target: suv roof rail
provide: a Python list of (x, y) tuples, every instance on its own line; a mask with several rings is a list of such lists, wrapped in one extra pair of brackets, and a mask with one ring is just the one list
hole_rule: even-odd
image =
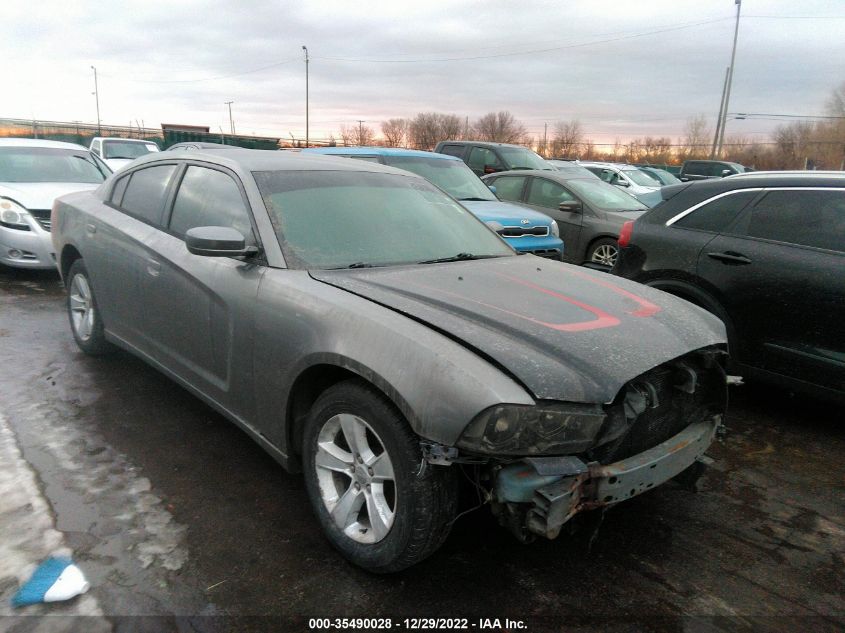
[(783, 176), (824, 177), (832, 176), (845, 178), (845, 172), (841, 171), (831, 170), (772, 170), (768, 171), (753, 171), (734, 174), (724, 177), (733, 179), (760, 176), (770, 177)]

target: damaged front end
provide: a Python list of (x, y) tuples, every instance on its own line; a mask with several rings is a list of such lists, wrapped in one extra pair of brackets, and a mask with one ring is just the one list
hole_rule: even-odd
[(485, 456), (492, 508), (501, 523), (522, 540), (530, 540), (534, 534), (555, 539), (564, 525), (580, 512), (611, 506), (640, 494), (682, 474), (697, 473), (708, 459), (704, 454), (720, 430), (727, 403), (726, 377), (722, 365), (724, 351), (718, 347), (701, 349), (661, 365), (627, 382), (612, 403), (603, 406), (544, 402), (535, 407), (498, 406), (482, 413), (469, 425), (457, 444), (462, 455)]

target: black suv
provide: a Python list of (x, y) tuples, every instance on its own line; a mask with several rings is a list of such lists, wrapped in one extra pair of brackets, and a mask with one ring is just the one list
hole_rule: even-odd
[(554, 167), (533, 151), (523, 146), (510, 144), (473, 141), (442, 141), (435, 147), (435, 152), (454, 156), (461, 159), (479, 176), (504, 171), (519, 169), (542, 170), (555, 170)]
[(728, 178), (663, 187), (663, 201), (634, 222), (625, 223), (619, 238), (620, 251), (613, 273), (677, 295), (719, 316), (727, 324), (733, 367), (743, 375), (773, 380), (789, 387), (842, 399), (845, 395), (845, 174), (803, 172), (740, 175)]
[(678, 177), (682, 181), (702, 180), (714, 178), (720, 178), (737, 174), (755, 171), (738, 163), (710, 160), (689, 160), (684, 162)]

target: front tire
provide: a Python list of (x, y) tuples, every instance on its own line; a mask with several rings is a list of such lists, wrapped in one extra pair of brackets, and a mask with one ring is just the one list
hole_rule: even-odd
[(334, 385), (320, 396), (311, 409), (303, 436), (303, 456), (306, 487), (314, 510), (324, 532), (332, 544), (351, 562), (372, 572), (385, 573), (395, 572), (420, 562), (435, 551), (446, 538), (457, 510), (457, 482), (453, 467), (432, 466), (424, 463), (418, 437), (412, 431), (403, 417), (385, 396), (362, 381), (350, 380)]
[(109, 353), (113, 348), (105, 338), (103, 323), (90, 280), (87, 269), (82, 259), (77, 259), (70, 267), (67, 277), (67, 310), (73, 336), (79, 348), (88, 355), (99, 356)]

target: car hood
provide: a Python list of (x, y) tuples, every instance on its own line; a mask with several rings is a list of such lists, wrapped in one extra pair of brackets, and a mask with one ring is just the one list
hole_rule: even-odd
[[(461, 204), (467, 208), (475, 215), (484, 222), (495, 221), (505, 226), (522, 226), (526, 227), (537, 226), (550, 226), (551, 218), (544, 214), (520, 205), (499, 201), (460, 201)], [(526, 218), (529, 222), (525, 224), (520, 223)]]
[(595, 271), (527, 255), (452, 263), (357, 270), (311, 271), (314, 278), (386, 306), (434, 328), (494, 362), (520, 382), (537, 398), (590, 403), (610, 403), (626, 382), (657, 365), (703, 347), (726, 342), (724, 326), (716, 317), (682, 300), (643, 285)]
[(51, 209), (55, 198), (68, 193), (96, 189), (100, 183), (0, 183), (0, 196), (11, 198), (19, 204), (28, 209)]

